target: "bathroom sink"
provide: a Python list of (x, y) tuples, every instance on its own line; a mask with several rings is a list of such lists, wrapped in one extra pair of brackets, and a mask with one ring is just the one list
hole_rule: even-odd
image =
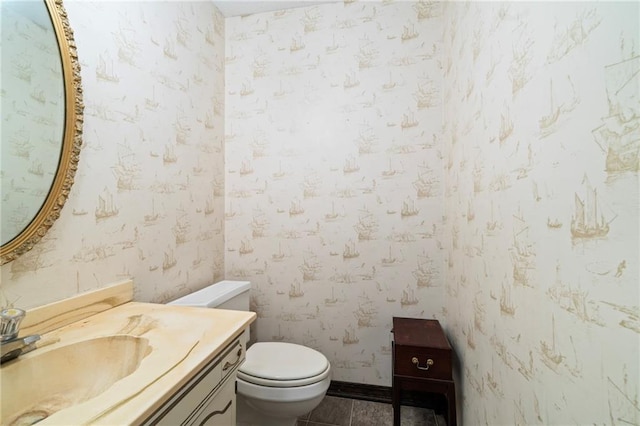
[(146, 338), (124, 335), (116, 335), (80, 341), (49, 350), (42, 348), (6, 364), (0, 368), (0, 381), (2, 389), (0, 425), (30, 425), (66, 408), (89, 400), (103, 393), (115, 383), (136, 371), (145, 357), (151, 352), (152, 348)]

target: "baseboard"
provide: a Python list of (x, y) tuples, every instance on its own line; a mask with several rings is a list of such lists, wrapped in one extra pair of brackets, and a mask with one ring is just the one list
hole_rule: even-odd
[[(326, 395), (330, 396), (362, 400), (392, 404), (392, 387), (337, 381), (332, 381)], [(446, 408), (446, 401), (442, 395), (422, 392), (403, 391), (401, 397), (401, 404), (405, 405), (432, 409), (438, 413), (444, 413)]]
[(392, 388), (383, 386), (354, 383), (338, 381), (331, 381), (327, 394), (327, 395), (331, 396), (379, 402), (388, 403), (392, 403)]

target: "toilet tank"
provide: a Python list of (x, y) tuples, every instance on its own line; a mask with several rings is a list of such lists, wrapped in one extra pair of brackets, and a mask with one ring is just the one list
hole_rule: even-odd
[(176, 305), (211, 308), (226, 309), (244, 311), (249, 311), (250, 304), (249, 293), (251, 286), (250, 281), (238, 281), (224, 280), (167, 303), (170, 305)]

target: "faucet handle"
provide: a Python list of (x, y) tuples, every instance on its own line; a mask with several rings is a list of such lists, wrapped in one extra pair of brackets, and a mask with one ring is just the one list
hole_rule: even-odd
[(26, 314), (25, 310), (14, 308), (5, 308), (0, 311), (0, 327), (1, 341), (6, 341), (17, 337), (19, 330), (20, 324)]

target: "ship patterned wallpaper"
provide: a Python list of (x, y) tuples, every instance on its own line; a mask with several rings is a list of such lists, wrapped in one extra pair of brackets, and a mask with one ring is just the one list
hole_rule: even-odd
[(441, 101), (441, 6), (424, 3), (403, 2), (340, 3), (226, 19), (225, 238), (225, 270), (227, 279), (249, 279), (253, 284), (252, 307), (257, 313), (257, 340), (281, 340), (301, 343), (320, 350), (331, 360), (334, 380), (390, 385), (390, 333), (392, 316), (442, 317), (444, 302), (443, 281), (442, 216)]
[(335, 380), (390, 385), (389, 329), (391, 315), (434, 317), (442, 321), (460, 358), (458, 382), (464, 424), (639, 424), (640, 416), (638, 399), (640, 327), (638, 256), (639, 76), (638, 6), (630, 3), (582, 4), (447, 3), (444, 7), (428, 2), (349, 2), (226, 20), (226, 277), (253, 281), (252, 307), (258, 312), (257, 339), (293, 341), (317, 348), (331, 359)]
[(640, 424), (640, 272), (639, 268), (640, 32), (638, 3), (417, 2), (351, 1), (226, 19), (207, 2), (68, 2), (67, 6), (81, 61), (85, 101), (85, 143), (71, 196), (52, 230), (31, 252), (1, 268), (3, 302), (26, 307), (37, 306), (133, 277), (137, 300), (162, 302), (223, 278), (250, 280), (253, 284), (251, 303), (258, 316), (253, 338), (306, 344), (323, 352), (331, 360), (334, 380), (389, 386), (391, 382), (391, 316), (438, 318), (456, 351), (459, 412), (465, 425)]
[(639, 385), (640, 373), (639, 243), (640, 59), (639, 3), (498, 3), (446, 4), (443, 32), (444, 74), (445, 232), (446, 260), (446, 327), (460, 359), (458, 385), (462, 388), (464, 424), (477, 425), (583, 424), (640, 425)]
[(135, 299), (147, 301), (164, 301), (223, 278), (223, 243), (224, 31), (224, 18), (213, 5), (203, 2), (65, 2), (74, 32), (81, 64), (85, 108), (84, 139), (76, 181), (60, 218), (41, 242), (19, 259), (2, 267), (2, 295), (6, 303), (21, 307), (37, 306), (129, 278), (135, 279)]

